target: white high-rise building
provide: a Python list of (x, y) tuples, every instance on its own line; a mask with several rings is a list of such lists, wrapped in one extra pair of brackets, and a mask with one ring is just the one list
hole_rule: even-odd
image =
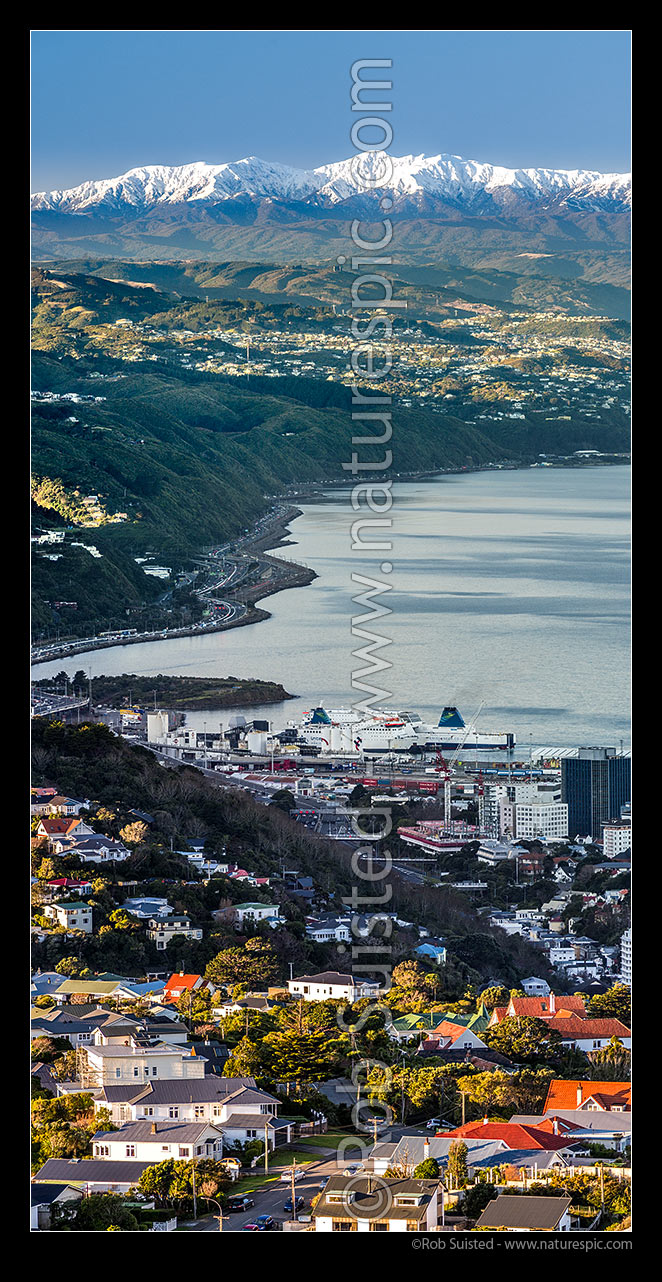
[(605, 858), (616, 858), (623, 852), (631, 848), (631, 823), (623, 821), (603, 824), (603, 850)]
[(503, 798), (499, 804), (500, 830), (502, 835), (507, 834), (515, 839), (550, 841), (559, 841), (568, 837), (568, 805), (559, 801), (513, 802)]
[(623, 983), (631, 987), (631, 928), (628, 928), (621, 937), (621, 978)]

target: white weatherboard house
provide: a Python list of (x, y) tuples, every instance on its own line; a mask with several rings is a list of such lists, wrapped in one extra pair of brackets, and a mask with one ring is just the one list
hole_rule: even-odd
[(92, 1141), (94, 1158), (115, 1161), (130, 1161), (161, 1162), (171, 1158), (178, 1160), (202, 1157), (219, 1160), (223, 1153), (223, 1135), (219, 1129), (205, 1122), (177, 1122), (140, 1121), (128, 1123), (118, 1131), (96, 1132)]
[(91, 933), (93, 928), (92, 923), (92, 908), (87, 904), (81, 901), (46, 905), (44, 909), (44, 915), (55, 921), (68, 931), (79, 930), (85, 933)]
[(377, 981), (355, 979), (351, 974), (328, 971), (312, 975), (301, 976), (288, 981), (288, 989), (293, 995), (301, 997), (307, 1001), (344, 1000), (353, 1002), (365, 997), (376, 996), (380, 986)]
[(85, 1047), (87, 1062), (82, 1083), (83, 1089), (100, 1086), (145, 1082), (159, 1078), (166, 1080), (188, 1078), (200, 1078), (204, 1076), (205, 1059), (182, 1047), (158, 1042), (147, 1045), (141, 1045), (127, 1039), (127, 1045), (105, 1044)]
[(156, 917), (150, 918), (148, 922), (147, 937), (155, 943), (157, 950), (164, 951), (175, 936), (180, 935), (190, 939), (201, 940), (203, 936), (203, 929), (191, 927), (190, 919), (186, 915), (174, 914), (172, 916)]
[(251, 902), (233, 905), (233, 918), (239, 926), (243, 926), (245, 922), (251, 923), (264, 921), (274, 928), (284, 920), (280, 916), (280, 911), (278, 905), (267, 904), (259, 902)]

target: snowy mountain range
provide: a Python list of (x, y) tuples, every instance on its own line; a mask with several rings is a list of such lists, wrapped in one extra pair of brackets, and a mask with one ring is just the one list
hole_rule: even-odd
[[(368, 193), (373, 200), (392, 195), (395, 208), (449, 205), (477, 213), (537, 208), (556, 211), (623, 212), (631, 203), (630, 174), (604, 174), (588, 170), (514, 169), (463, 159), (454, 155), (388, 157), (383, 153), (367, 153), (307, 171), (250, 157), (235, 162), (213, 165), (201, 161), (178, 166), (149, 165), (131, 170), (119, 177), (90, 181), (68, 190), (36, 193), (30, 202), (33, 210), (40, 213), (127, 215), (145, 213), (164, 206), (216, 206), (228, 201), (283, 202), (327, 210)], [(386, 165), (393, 166), (386, 183), (375, 188), (370, 179), (384, 176)]]

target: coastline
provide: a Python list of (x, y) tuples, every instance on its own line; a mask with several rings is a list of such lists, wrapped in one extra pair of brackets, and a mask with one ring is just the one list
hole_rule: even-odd
[[(295, 562), (286, 562), (275, 556), (268, 555), (267, 550), (293, 546), (296, 541), (289, 538), (290, 526), (302, 513), (300, 508), (293, 505), (273, 518), (267, 529), (259, 532), (258, 527), (264, 516), (256, 518), (252, 532), (229, 545), (229, 552), (240, 547), (243, 553), (259, 555), (261, 561), (272, 567), (278, 576), (273, 583), (260, 583), (241, 590), (245, 612), (239, 617), (226, 622), (210, 623), (203, 626), (195, 624), (161, 632), (111, 639), (87, 639), (84, 649), (76, 640), (64, 644), (54, 653), (31, 659), (31, 668), (62, 659), (77, 657), (96, 650), (171, 640), (188, 636), (202, 636), (259, 623), (272, 617), (269, 611), (257, 606), (256, 602), (290, 588), (307, 586), (318, 577), (314, 570)], [(451, 475), (465, 475), (485, 472), (527, 470), (536, 465), (512, 460), (504, 460), (499, 466), (485, 465), (430, 469), (398, 474), (393, 478), (395, 482), (407, 482)], [(271, 502), (292, 504), (293, 499), (313, 503), (320, 500), (328, 489), (351, 489), (355, 483), (344, 476), (336, 480), (303, 483), (296, 488), (269, 497)], [(612, 457), (603, 461), (588, 459), (567, 464), (551, 461), (546, 463), (547, 467), (559, 469), (569, 466), (574, 470), (587, 467), (630, 466), (630, 459)]]

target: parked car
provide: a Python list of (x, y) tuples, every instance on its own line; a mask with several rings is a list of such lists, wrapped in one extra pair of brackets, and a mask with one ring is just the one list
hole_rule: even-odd
[(343, 1171), (343, 1175), (348, 1176), (352, 1176), (357, 1174), (363, 1171), (363, 1164), (351, 1164)]
[(438, 1129), (442, 1124), (441, 1118), (434, 1118), (427, 1120), (426, 1125), (427, 1129)]
[(277, 1227), (276, 1222), (272, 1216), (268, 1215), (263, 1215), (258, 1217), (256, 1222), (259, 1231), (268, 1231), (275, 1230)]
[(255, 1200), (249, 1196), (235, 1196), (228, 1199), (227, 1209), (229, 1213), (239, 1212), (243, 1212), (255, 1206)]
[(253, 1232), (255, 1231), (259, 1231), (259, 1226), (255, 1223), (250, 1223), (243, 1226), (242, 1227), (241, 1231), (249, 1231)]
[(297, 1196), (294, 1201), (294, 1207), (293, 1205), (291, 1197), (286, 1201), (283, 1208), (285, 1212), (292, 1213), (293, 1209), (296, 1213), (303, 1208), (305, 1204), (303, 1196)]

